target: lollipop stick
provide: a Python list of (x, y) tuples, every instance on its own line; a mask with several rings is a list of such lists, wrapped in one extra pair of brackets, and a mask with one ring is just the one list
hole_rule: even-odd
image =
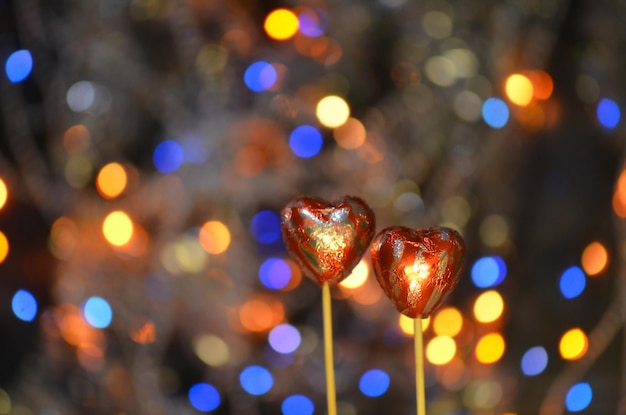
[(415, 366), (416, 388), (417, 415), (426, 415), (425, 402), (425, 393), (424, 370), (423, 343), (422, 321), (419, 317), (414, 319), (414, 336)]
[(337, 415), (336, 403), (335, 382), (333, 356), (332, 318), (330, 288), (327, 282), (324, 282), (322, 289), (323, 320), (324, 338), (325, 360), (328, 414), (329, 415)]

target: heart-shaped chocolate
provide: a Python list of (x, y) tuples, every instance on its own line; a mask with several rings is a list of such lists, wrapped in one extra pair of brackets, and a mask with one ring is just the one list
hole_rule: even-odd
[(353, 196), (345, 196), (333, 202), (327, 202), (318, 198), (306, 196), (299, 196), (288, 203), (281, 213), (282, 234), (287, 250), (300, 266), (304, 274), (320, 286), (327, 282), (332, 287), (349, 275), (353, 268), (357, 265), (375, 234), (375, 216), (370, 207), (361, 199)]
[(415, 230), (404, 227), (390, 227), (381, 231), (372, 242), (371, 253), (373, 269), (378, 282), (395, 307), (403, 314), (412, 318), (427, 318), (447, 297), (456, 286), (463, 266), (465, 255), (465, 248), (462, 236), (455, 230), (443, 227), (437, 227)]

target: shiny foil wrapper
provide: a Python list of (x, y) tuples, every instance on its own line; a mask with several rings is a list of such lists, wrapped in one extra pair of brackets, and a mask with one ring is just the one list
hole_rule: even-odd
[(335, 201), (327, 202), (318, 198), (306, 196), (299, 196), (288, 203), (284, 208), (281, 215), (282, 234), (287, 250), (300, 266), (306, 276), (321, 286), (326, 282), (333, 287), (347, 277), (360, 260), (375, 234), (375, 216), (370, 207), (361, 199), (353, 196), (345, 196)]
[(437, 227), (415, 230), (404, 227), (391, 227), (383, 230), (377, 235), (372, 244), (371, 251), (373, 270), (380, 285), (398, 311), (412, 318), (426, 318), (442, 304), (458, 282), (465, 258), (465, 248), (462, 236), (455, 230), (443, 227)]

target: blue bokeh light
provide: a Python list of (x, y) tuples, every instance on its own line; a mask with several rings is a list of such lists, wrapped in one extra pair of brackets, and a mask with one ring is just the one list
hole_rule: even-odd
[(301, 342), (301, 336), (296, 327), (286, 323), (284, 324), (280, 324), (276, 326), (270, 331), (268, 339), (270, 345), (277, 353), (288, 354), (294, 352), (299, 346)]
[(390, 377), (385, 371), (378, 369), (371, 369), (362, 375), (359, 381), (359, 390), (365, 395), (371, 397), (377, 397), (383, 395), (388, 390), (390, 382)]
[(25, 49), (24, 49), (13, 52), (7, 59), (5, 66), (6, 75), (10, 82), (17, 83), (26, 79), (31, 72), (33, 67), (33, 59), (31, 53)]
[(493, 97), (488, 99), (483, 103), (482, 110), (483, 119), (490, 127), (495, 128), (501, 128), (505, 126), (508, 121), (509, 117), (509, 111), (508, 107), (504, 101), (498, 98)]
[(315, 127), (308, 125), (303, 125), (294, 129), (290, 135), (289, 142), (290, 147), (295, 155), (302, 158), (310, 158), (318, 154), (322, 148), (323, 138), (320, 132)]
[(567, 393), (565, 400), (565, 404), (568, 411), (574, 412), (578, 412), (583, 410), (588, 407), (592, 400), (593, 394), (591, 386), (586, 382), (582, 382), (572, 386)]
[(173, 140), (166, 140), (158, 144), (153, 153), (153, 161), (156, 168), (162, 173), (171, 173), (176, 171), (182, 165), (184, 158), (184, 152), (180, 144)]
[(611, 129), (616, 127), (620, 120), (621, 116), (621, 112), (619, 107), (617, 103), (613, 100), (606, 98), (602, 98), (598, 103), (596, 111), (597, 117), (599, 122), (605, 127)]
[(35, 297), (29, 292), (20, 288), (14, 295), (12, 299), (12, 309), (17, 318), (21, 320), (29, 322), (33, 321), (37, 313), (38, 306)]
[(267, 62), (259, 61), (251, 64), (246, 70), (244, 74), (244, 82), (249, 89), (255, 92), (261, 92), (267, 90), (273, 86), (277, 79), (277, 72), (273, 65)]
[(281, 410), (283, 415), (313, 415), (315, 407), (311, 399), (303, 395), (295, 394), (285, 398), (281, 406)]
[(253, 365), (246, 368), (240, 373), (240, 383), (243, 389), (250, 394), (258, 396), (269, 392), (273, 386), (274, 381), (271, 373), (265, 367)]
[(579, 266), (571, 266), (562, 273), (559, 284), (560, 290), (563, 296), (567, 299), (572, 299), (577, 297), (584, 291), (586, 284), (586, 277), (584, 272)]
[(531, 348), (525, 352), (522, 358), (521, 363), (521, 368), (524, 375), (529, 376), (535, 376), (543, 372), (547, 366), (548, 362), (548, 356), (546, 351), (544, 347), (540, 346), (536, 346)]
[(472, 267), (471, 274), (472, 281), (477, 288), (486, 288), (498, 285), (505, 279), (507, 271), (506, 264), (502, 258), (498, 256), (485, 256), (487, 257), (482, 257), (477, 260)]
[(82, 310), (83, 317), (90, 326), (97, 328), (105, 328), (109, 326), (112, 320), (112, 310), (108, 302), (104, 299), (97, 296), (92, 296), (83, 303)]
[(214, 386), (206, 383), (197, 383), (190, 388), (188, 394), (189, 399), (192, 406), (199, 411), (208, 412), (213, 410), (220, 406), (221, 400), (220, 394)]
[(287, 286), (291, 279), (291, 269), (286, 261), (280, 258), (269, 258), (263, 262), (259, 268), (259, 276), (260, 280), (264, 286), (270, 289), (277, 290), (281, 289)]
[(281, 237), (281, 224), (279, 215), (273, 211), (269, 210), (261, 210), (253, 217), (251, 225), (252, 233), (259, 243), (266, 244), (270, 244), (278, 241)]

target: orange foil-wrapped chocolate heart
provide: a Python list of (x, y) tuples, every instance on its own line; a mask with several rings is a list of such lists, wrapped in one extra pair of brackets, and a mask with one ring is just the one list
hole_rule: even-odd
[(307, 196), (299, 196), (288, 203), (284, 208), (281, 215), (282, 234), (287, 250), (297, 262), (306, 276), (321, 286), (326, 283), (333, 287), (346, 277), (359, 262), (375, 233), (375, 216), (370, 207), (361, 199), (353, 196), (345, 196), (333, 202), (327, 202), (321, 199)]
[(465, 251), (463, 238), (457, 231), (442, 226), (416, 230), (404, 227), (390, 227), (381, 231), (372, 242), (371, 253), (373, 270), (380, 285), (398, 311), (412, 318), (427, 318), (447, 297), (456, 286), (464, 263)]

